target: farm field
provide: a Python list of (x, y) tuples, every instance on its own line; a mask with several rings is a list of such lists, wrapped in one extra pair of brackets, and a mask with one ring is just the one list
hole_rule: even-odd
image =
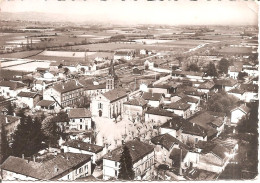
[(36, 70), (36, 68), (40, 67), (43, 68), (49, 68), (50, 62), (32, 62), (30, 63), (26, 63), (21, 65), (8, 67), (8, 70), (23, 71), (28, 72), (32, 72)]
[(3, 67), (12, 66), (13, 65), (20, 64), (28, 62), (28, 60), (16, 60), (12, 61), (2, 62), (1, 65)]
[[(45, 54), (40, 54), (35, 56), (29, 57), (29, 59), (38, 60), (42, 60), (59, 61), (65, 60), (68, 61), (83, 61), (85, 58), (84, 52), (78, 52), (60, 51), (45, 51), (45, 53), (43, 52)], [(94, 59), (97, 57), (101, 57), (105, 58), (106, 57), (109, 59), (113, 58), (113, 53), (107, 52), (86, 52), (87, 54), (87, 59)], [(72, 55), (75, 53), (75, 56)]]
[(4, 54), (0, 54), (0, 58), (20, 58), (20, 59), (29, 57), (30, 56), (35, 55), (41, 52), (41, 50), (30, 50), (32, 51), (27, 51), (12, 53)]
[(147, 44), (129, 43), (125, 43), (119, 42), (121, 43), (101, 43), (88, 45), (72, 46), (72, 49), (87, 49), (90, 51), (114, 51), (118, 49), (144, 49), (162, 51), (168, 51), (179, 50), (183, 49), (183, 48), (188, 50), (190, 48), (195, 47), (193, 46), (189, 46), (187, 49), (187, 46), (185, 45), (176, 45), (154, 44)]

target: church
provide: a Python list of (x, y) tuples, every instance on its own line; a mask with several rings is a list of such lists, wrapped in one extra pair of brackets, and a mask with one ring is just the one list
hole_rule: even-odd
[(98, 117), (111, 118), (109, 119), (116, 118), (123, 113), (123, 103), (127, 101), (128, 97), (128, 92), (124, 89), (120, 87), (120, 83), (118, 77), (115, 73), (113, 62), (112, 60), (111, 63), (107, 79), (106, 80), (106, 88), (107, 92), (98, 95), (92, 99), (91, 106), (92, 115)]

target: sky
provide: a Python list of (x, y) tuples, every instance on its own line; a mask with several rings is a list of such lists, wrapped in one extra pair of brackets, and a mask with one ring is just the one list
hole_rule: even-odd
[(187, 0), (181, 0), (177, 1), (171, 0), (166, 0), (162, 1), (156, 0), (152, 1), (144, 0), (124, 0), (126, 1), (118, 0), (71, 0), (60, 1), (58, 0), (0, 0), (0, 7), (2, 12), (39, 12), (60, 14), (60, 16), (65, 16), (69, 20), (71, 19), (79, 21), (89, 21), (101, 20), (108, 23), (145, 24), (160, 24), (183, 25), (200, 25), (205, 24), (212, 25), (257, 25), (258, 17), (258, 4), (254, 1), (237, 0), (233, 1), (229, 0), (199, 0), (195, 1)]

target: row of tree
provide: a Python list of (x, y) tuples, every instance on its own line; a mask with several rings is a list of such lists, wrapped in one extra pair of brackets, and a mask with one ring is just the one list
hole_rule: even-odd
[(58, 114), (58, 116), (54, 117), (49, 117), (45, 118), (43, 115), (39, 117), (32, 118), (31, 116), (24, 116), (24, 110), (22, 110), (16, 115), (20, 117), (20, 123), (17, 128), (12, 137), (12, 141), (8, 143), (6, 131), (3, 124), (1, 127), (0, 151), (1, 159), (0, 163), (2, 163), (8, 156), (12, 155), (20, 158), (23, 154), (26, 157), (30, 157), (41, 150), (49, 146), (57, 146), (60, 137), (65, 137), (65, 135), (60, 129), (56, 122), (60, 120), (63, 121), (68, 121), (68, 117), (62, 114)]

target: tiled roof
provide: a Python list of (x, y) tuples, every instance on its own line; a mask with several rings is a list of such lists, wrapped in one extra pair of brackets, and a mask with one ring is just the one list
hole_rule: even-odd
[(56, 180), (61, 177), (63, 172), (67, 171), (67, 173), (73, 171), (75, 167), (83, 163), (85, 163), (91, 160), (91, 156), (90, 155), (82, 154), (70, 153), (66, 153), (64, 154), (60, 154), (49, 160), (42, 162), (42, 163), (30, 161), (20, 158), (12, 156), (9, 156), (9, 157), (1, 166), (2, 169), (21, 174), (26, 176), (35, 178), (41, 180)]
[(203, 92), (193, 91), (184, 91), (184, 94), (194, 96), (199, 96), (199, 97), (205, 94)]
[(90, 111), (84, 108), (76, 108), (74, 109), (70, 109), (70, 111), (68, 113), (69, 118), (91, 118), (92, 116)]
[(239, 109), (243, 111), (243, 112), (247, 114), (250, 110), (245, 104), (244, 104), (240, 105), (240, 106), (235, 108), (231, 110), (231, 112), (237, 109)]
[(179, 101), (179, 102), (188, 103), (188, 102), (191, 103), (198, 103), (199, 101), (199, 99), (193, 97), (187, 96), (185, 97), (180, 100)]
[(162, 127), (160, 128), (164, 128), (173, 129), (177, 131), (178, 130), (181, 128), (183, 123), (187, 123), (188, 121), (180, 117), (176, 117), (172, 118), (171, 120), (169, 120), (160, 126)]
[(104, 149), (102, 148), (104, 147), (93, 144), (88, 143), (78, 140), (70, 140), (72, 141), (65, 142), (64, 145), (70, 147), (71, 147), (82, 150), (92, 152), (94, 153), (98, 153), (102, 151)]
[(190, 149), (190, 147), (184, 144), (176, 138), (166, 133), (167, 134), (159, 135), (157, 136), (152, 138), (151, 141), (153, 144), (157, 145), (161, 145), (168, 150), (170, 150), (173, 145), (176, 144), (185, 149), (188, 150)]
[(241, 84), (240, 87), (241, 90), (247, 91), (254, 92), (258, 93), (258, 85), (250, 84)]
[(207, 131), (207, 135), (210, 136), (211, 136), (217, 133), (216, 127), (220, 127), (224, 122), (224, 118), (222, 117), (215, 117), (209, 113), (207, 112), (201, 112), (194, 116), (190, 119), (188, 120), (192, 123), (194, 123), (202, 127)]
[(182, 110), (188, 110), (186, 109), (190, 108), (191, 105), (186, 103), (186, 102), (180, 100), (176, 102), (175, 102), (165, 105), (166, 110), (167, 109)]
[(164, 109), (158, 108), (153, 108), (151, 109), (150, 109), (145, 112), (146, 114), (150, 114), (162, 116), (174, 117), (178, 116), (172, 112), (168, 111)]
[(121, 88), (120, 89), (116, 88), (118, 89), (114, 89), (107, 92), (102, 95), (104, 96), (109, 100), (111, 101), (109, 102), (112, 102), (119, 99), (126, 97), (127, 97), (127, 91), (125, 89)]
[(25, 84), (19, 82), (7, 81), (1, 81), (0, 84), (0, 86), (9, 87), (10, 87), (11, 90), (15, 90), (19, 88), (22, 88), (26, 86)]
[(188, 122), (184, 123), (183, 123), (181, 127), (182, 131), (182, 133), (193, 135), (195, 135), (203, 137), (207, 136), (206, 130), (202, 127), (194, 123)]
[(42, 100), (40, 101), (35, 105), (43, 107), (49, 107), (49, 106), (54, 104), (55, 102), (54, 101), (46, 100)]
[(61, 93), (65, 93), (71, 91), (83, 88), (83, 86), (79, 83), (74, 80), (71, 80), (64, 83), (61, 83), (55, 84), (51, 87), (54, 87), (52, 88), (59, 92)]
[(21, 97), (32, 98), (33, 98), (37, 95), (39, 94), (36, 92), (20, 92), (20, 94), (19, 92), (17, 96)]
[(158, 93), (150, 93), (147, 92), (143, 93), (142, 97), (144, 100), (159, 101), (160, 101), (163, 95), (164, 94)]
[[(145, 143), (138, 140), (134, 140), (130, 141), (125, 143), (125, 144), (128, 148), (130, 152), (130, 154), (132, 158), (132, 162), (134, 163), (141, 159), (150, 153), (154, 151), (154, 147), (151, 145)], [(108, 159), (110, 160), (119, 162), (121, 155), (121, 154), (123, 150), (123, 146), (121, 146), (108, 153), (104, 156), (104, 159)]]
[(208, 82), (205, 82), (199, 85), (198, 88), (201, 89), (212, 89), (215, 85), (215, 83), (211, 81), (206, 81)]
[(229, 86), (233, 86), (237, 84), (237, 80), (235, 80), (231, 78), (229, 79), (218, 79), (214, 80), (215, 84), (218, 85)]
[(228, 152), (229, 152), (229, 150), (223, 146), (219, 144), (214, 144), (212, 145), (207, 146), (200, 152), (203, 154), (211, 153), (216, 155), (218, 157), (223, 160), (223, 159), (227, 158), (226, 157), (225, 153)]
[(135, 98), (130, 100), (126, 102), (123, 103), (125, 104), (139, 106), (143, 106), (147, 104), (148, 102), (143, 99), (144, 98), (139, 97), (137, 98)]
[(245, 92), (246, 91), (236, 88), (229, 90), (228, 93), (233, 93), (240, 94), (244, 94)]

